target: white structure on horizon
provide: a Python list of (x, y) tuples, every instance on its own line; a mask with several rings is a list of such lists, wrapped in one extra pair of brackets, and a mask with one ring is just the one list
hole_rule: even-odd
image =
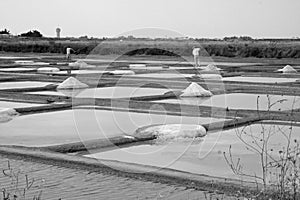
[(59, 38), (60, 38), (61, 29), (60, 28), (56, 28), (56, 37)]

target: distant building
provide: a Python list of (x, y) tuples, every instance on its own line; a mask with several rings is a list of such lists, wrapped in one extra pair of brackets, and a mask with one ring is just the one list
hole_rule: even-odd
[(59, 38), (60, 38), (61, 29), (60, 28), (56, 28), (56, 37)]
[(0, 38), (11, 38), (14, 37), (10, 34), (0, 34)]

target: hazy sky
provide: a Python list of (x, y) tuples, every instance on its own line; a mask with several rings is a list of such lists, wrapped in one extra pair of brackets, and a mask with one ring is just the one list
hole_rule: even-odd
[[(196, 37), (222, 38), (226, 36), (241, 35), (248, 35), (256, 38), (267, 37), (300, 37), (300, 0), (0, 0), (0, 29), (8, 28), (14, 34), (18, 34), (33, 29), (37, 29), (47, 36), (54, 36), (56, 27), (60, 26), (62, 36), (81, 36), (85, 35), (97, 37), (122, 35), (122, 33), (133, 30), (143, 28), (157, 28), (175, 31), (180, 33), (185, 36)], [(172, 34), (161, 31), (162, 36), (169, 36)]]

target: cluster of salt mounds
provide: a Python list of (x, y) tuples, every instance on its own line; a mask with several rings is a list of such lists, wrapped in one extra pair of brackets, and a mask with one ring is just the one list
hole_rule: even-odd
[(88, 65), (86, 62), (82, 61), (78, 60), (80, 61), (77, 61), (73, 63), (69, 63), (69, 66), (72, 67), (76, 68), (85, 69), (95, 68), (97, 66), (92, 65)]
[(9, 121), (13, 119), (13, 118), (18, 116), (20, 114), (17, 111), (11, 108), (7, 108), (5, 109), (0, 109), (0, 123), (4, 123)]
[(297, 73), (297, 70), (292, 67), (293, 66), (287, 65), (283, 68), (278, 70), (277, 71), (285, 73)]
[(201, 125), (181, 124), (168, 124), (166, 125), (159, 125), (149, 126), (144, 128), (138, 129), (136, 133), (135, 132), (135, 136), (140, 137), (148, 136), (151, 135), (155, 136), (159, 139), (163, 139), (168, 140), (172, 139), (191, 138), (204, 137), (207, 133), (206, 129), (202, 126)]
[(90, 87), (88, 85), (81, 82), (75, 78), (74, 77), (70, 77), (58, 85), (57, 89), (81, 89)]
[(198, 84), (193, 82), (186, 88), (186, 89), (182, 91), (181, 97), (209, 97), (213, 95), (211, 92), (205, 89)]
[(59, 68), (53, 67), (41, 67), (43, 68), (38, 68), (37, 71), (39, 73), (53, 73), (58, 72), (61, 70)]

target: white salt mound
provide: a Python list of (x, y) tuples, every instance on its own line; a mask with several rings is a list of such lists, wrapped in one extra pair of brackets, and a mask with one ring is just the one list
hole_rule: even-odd
[(207, 133), (206, 129), (202, 126), (200, 125), (180, 124), (168, 124), (166, 125), (161, 125), (151, 126), (140, 131), (142, 131), (143, 132), (138, 134), (147, 135), (154, 135), (158, 137), (156, 138), (163, 139), (173, 139), (178, 138), (176, 139), (185, 138), (189, 138), (204, 137)]
[(32, 64), (35, 62), (31, 60), (15, 60), (17, 61), (13, 61), (17, 64), (22, 64), (20, 65), (27, 64)]
[(81, 60), (74, 62), (73, 63), (69, 63), (69, 66), (72, 67), (83, 69), (89, 69), (97, 67), (94, 65), (90, 65), (83, 61), (79, 61)]
[(88, 88), (88, 85), (81, 82), (75, 78), (74, 77), (70, 77), (58, 85), (57, 89), (77, 89)]
[(33, 71), (37, 69), (35, 68), (27, 68), (20, 67), (16, 68), (1, 68), (0, 71), (5, 72), (11, 72), (26, 71)]
[(207, 65), (204, 69), (204, 71), (217, 71), (221, 70), (221, 69), (217, 67), (213, 64), (211, 64)]
[(288, 65), (283, 68), (276, 71), (279, 71), (285, 73), (297, 73), (297, 70), (292, 67), (293, 66)]
[(49, 63), (43, 62), (35, 62), (31, 60), (18, 60), (14, 62), (19, 65), (28, 65), (33, 66), (34, 64), (34, 66), (49, 65)]
[(4, 123), (9, 121), (18, 116), (20, 114), (14, 109), (10, 108), (6, 108), (4, 109), (0, 109), (0, 123)]
[(69, 63), (69, 66), (74, 67), (79, 67), (84, 66), (82, 67), (89, 65), (83, 61), (77, 61), (75, 62)]
[(181, 97), (209, 97), (213, 95), (211, 92), (205, 89), (198, 84), (193, 82), (186, 88), (186, 89), (182, 91)]
[(118, 75), (133, 75), (136, 73), (134, 71), (128, 70), (116, 70), (112, 71), (108, 71), (109, 74)]
[(58, 72), (61, 70), (59, 68), (51, 67), (40, 67), (42, 68), (38, 68), (37, 71), (39, 73), (53, 73)]

